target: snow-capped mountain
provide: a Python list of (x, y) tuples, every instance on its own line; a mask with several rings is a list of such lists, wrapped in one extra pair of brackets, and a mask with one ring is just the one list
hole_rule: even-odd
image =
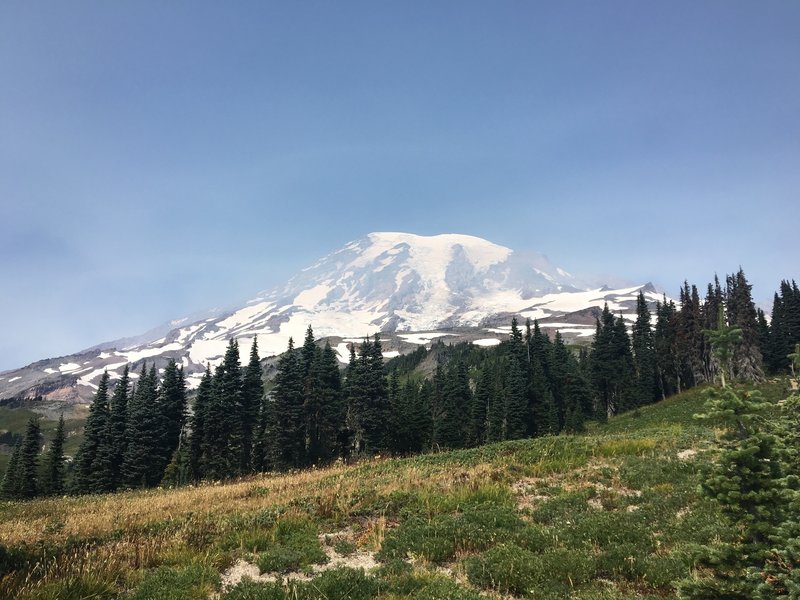
[[(126, 363), (136, 369), (144, 360), (162, 365), (172, 357), (184, 365), (190, 385), (196, 385), (206, 364), (218, 362), (232, 336), (239, 340), (241, 355), (245, 358), (256, 335), (262, 357), (284, 352), (290, 336), (299, 341), (311, 324), (317, 338), (331, 338), (344, 360), (348, 343), (380, 331), (387, 339), (390, 356), (443, 336), (489, 346), (500, 342), (512, 315), (542, 320), (542, 327), (554, 327), (573, 337), (589, 337), (593, 332), (594, 316), (579, 312), (602, 307), (606, 301), (614, 311), (632, 315), (640, 285), (617, 290), (591, 289), (567, 272), (552, 265), (544, 255), (522, 254), (473, 236), (450, 234), (431, 236), (384, 232), (371, 234), (350, 243), (297, 274), (283, 287), (262, 293), (241, 308), (218, 315), (212, 311), (197, 318), (180, 319), (138, 337), (104, 343), (76, 355), (40, 361), (21, 369), (0, 374), (0, 398), (41, 395), (53, 399), (89, 399), (104, 369), (117, 378)], [(652, 302), (659, 297), (651, 286), (644, 289)]]

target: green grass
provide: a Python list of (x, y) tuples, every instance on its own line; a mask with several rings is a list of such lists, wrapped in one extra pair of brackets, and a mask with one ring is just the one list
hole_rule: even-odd
[[(714, 425), (693, 418), (704, 407), (704, 390), (692, 390), (664, 402), (591, 426), (587, 433), (492, 444), (481, 448), (361, 463), (353, 466), (185, 490), (154, 490), (106, 496), (25, 503), (0, 503), (0, 539), (16, 540), (0, 551), (0, 570), (12, 574), (0, 584), (0, 597), (35, 598), (98, 598), (203, 597), (220, 590), (219, 575), (239, 558), (257, 565), (260, 571), (287, 579), (282, 583), (244, 581), (220, 597), (234, 600), (343, 598), (393, 600), (409, 598), (471, 600), (508, 592), (525, 597), (606, 600), (674, 597), (674, 581), (691, 576), (702, 544), (731, 538), (734, 533), (715, 506), (697, 495), (703, 464), (713, 457)], [(380, 566), (374, 573), (345, 567), (324, 570), (328, 557), (322, 544), (342, 557), (374, 552)], [(782, 397), (782, 383), (762, 385), (766, 397), (774, 402)], [(313, 575), (310, 581), (290, 580), (299, 572)], [(175, 590), (174, 596), (154, 596), (160, 588)], [(111, 515), (108, 526), (98, 526), (98, 518)]]

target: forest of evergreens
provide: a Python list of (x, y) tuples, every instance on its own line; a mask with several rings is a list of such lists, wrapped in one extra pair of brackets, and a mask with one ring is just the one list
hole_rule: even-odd
[[(231, 340), (221, 364), (205, 373), (190, 409), (183, 370), (172, 360), (159, 377), (154, 365), (143, 365), (134, 386), (126, 370), (111, 390), (107, 373), (101, 379), (86, 422), (82, 445), (71, 461), (65, 460), (63, 422), (41, 456), (42, 437), (35, 419), (15, 447), (0, 488), (3, 497), (17, 499), (65, 493), (81, 494), (232, 478), (256, 472), (301, 468), (378, 454), (404, 455), (435, 450), (478, 446), (485, 443), (583, 430), (585, 421), (601, 419), (648, 404), (694, 386), (718, 379), (756, 381), (768, 374), (789, 372), (792, 349), (800, 340), (800, 292), (795, 282), (782, 282), (774, 298), (771, 320), (754, 305), (746, 275), (741, 271), (726, 278), (724, 287), (715, 277), (702, 300), (696, 286), (683, 285), (678, 306), (666, 299), (657, 303), (652, 316), (643, 295), (638, 296), (636, 320), (630, 330), (624, 319), (605, 308), (597, 321), (596, 335), (590, 347), (568, 347), (557, 332), (551, 341), (534, 320), (521, 326), (514, 319), (509, 339), (494, 348), (438, 343), (385, 363), (379, 336), (352, 345), (349, 363), (343, 371), (330, 344), (319, 347), (310, 326), (302, 346), (291, 344), (279, 360), (270, 391), (266, 394), (257, 343), (253, 344), (247, 365), (241, 365), (237, 340)], [(712, 335), (726, 326), (742, 331), (727, 361), (712, 353)]]

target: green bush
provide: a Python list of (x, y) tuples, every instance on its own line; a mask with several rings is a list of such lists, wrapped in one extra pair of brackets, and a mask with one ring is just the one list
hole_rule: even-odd
[(437, 578), (429, 583), (412, 595), (415, 600), (482, 600), (482, 596), (474, 591), (463, 588), (450, 579)]
[(297, 584), (295, 597), (299, 600), (368, 600), (378, 593), (378, 581), (373, 577), (367, 576), (362, 569), (356, 569), (340, 567), (335, 569), (327, 570), (306, 583)]
[(267, 548), (257, 557), (256, 562), (262, 572), (286, 572), (296, 570), (308, 565), (325, 563), (328, 559), (319, 542), (316, 525), (310, 521), (303, 519), (291, 518), (278, 521), (272, 534), (274, 544)]
[(511, 540), (525, 529), (525, 523), (521, 520), (512, 507), (485, 502), (467, 505), (460, 516), (439, 515), (429, 519), (414, 517), (405, 521), (401, 526), (389, 532), (384, 540), (382, 548), (378, 556), (379, 560), (403, 559), (410, 554), (435, 563), (441, 563), (451, 559), (458, 551), (480, 551), (498, 543)]
[(479, 556), (469, 557), (465, 562), (466, 571), (470, 582), (483, 588), (497, 590), (504, 593), (512, 593), (520, 595), (530, 593), (542, 583), (541, 574), (537, 568), (538, 556), (531, 552), (513, 544), (503, 544), (490, 549)]
[(195, 563), (183, 568), (162, 567), (146, 575), (129, 597), (132, 600), (205, 600), (213, 592), (217, 590), (220, 584), (219, 574), (209, 566)]
[(646, 517), (640, 511), (630, 512), (612, 512), (594, 510), (574, 516), (574, 521), (565, 527), (561, 533), (561, 538), (571, 546), (576, 548), (585, 545), (599, 546), (603, 548), (627, 544), (636, 545), (639, 555), (648, 554), (654, 549), (654, 545)]
[(661, 556), (653, 555), (649, 556), (643, 561), (642, 570), (642, 577), (649, 586), (657, 588), (662, 588), (673, 587), (674, 583), (682, 579), (689, 577), (690, 571), (689, 567), (685, 558), (675, 553), (667, 556)]
[(333, 546), (334, 550), (339, 554), (343, 556), (350, 556), (356, 552), (356, 545), (352, 541), (344, 539), (340, 539), (335, 542)]
[(547, 525), (559, 525), (572, 519), (578, 514), (591, 510), (588, 501), (596, 495), (594, 489), (585, 489), (585, 490), (563, 493), (556, 497), (545, 501), (533, 511), (532, 515), (536, 522)]
[(481, 587), (507, 593), (521, 594), (534, 593), (548, 593), (557, 597), (564, 594), (567, 589), (591, 579), (595, 573), (594, 559), (588, 554), (567, 549), (550, 550), (539, 554), (531, 552), (514, 544), (505, 544), (492, 548), (481, 555), (466, 559), (465, 565), (469, 581)]
[(246, 578), (222, 596), (222, 600), (288, 600), (286, 589), (281, 585), (277, 583), (265, 583), (255, 582), (248, 578)]
[(640, 577), (643, 573), (643, 561), (647, 555), (643, 555), (639, 552), (639, 548), (635, 544), (625, 543), (612, 545), (604, 550), (596, 559), (597, 568), (600, 573), (609, 577), (616, 578), (622, 578), (634, 580)]

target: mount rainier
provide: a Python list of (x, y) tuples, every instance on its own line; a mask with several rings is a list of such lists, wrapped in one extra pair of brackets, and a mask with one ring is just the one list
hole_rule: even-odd
[(216, 364), (232, 336), (239, 340), (242, 357), (248, 354), (253, 338), (257, 336), (261, 356), (277, 355), (285, 350), (290, 337), (301, 341), (308, 326), (312, 325), (317, 339), (328, 338), (344, 363), (348, 355), (347, 344), (378, 332), (385, 341), (385, 356), (392, 357), (438, 338), (493, 346), (506, 336), (511, 316), (538, 319), (543, 328), (560, 330), (565, 337), (589, 339), (594, 332), (594, 318), (603, 304), (633, 321), (636, 296), (641, 289), (651, 303), (661, 297), (649, 283), (620, 289), (594, 288), (552, 264), (541, 254), (522, 254), (473, 236), (450, 234), (428, 236), (386, 232), (373, 233), (350, 243), (297, 274), (282, 287), (262, 293), (238, 309), (177, 320), (141, 336), (104, 343), (74, 355), (39, 361), (20, 369), (0, 373), (0, 398), (43, 397), (50, 400), (87, 401), (105, 369), (114, 380), (129, 363), (134, 378), (143, 361), (154, 362), (162, 368), (171, 357), (184, 367), (190, 388), (196, 386), (207, 364)]

